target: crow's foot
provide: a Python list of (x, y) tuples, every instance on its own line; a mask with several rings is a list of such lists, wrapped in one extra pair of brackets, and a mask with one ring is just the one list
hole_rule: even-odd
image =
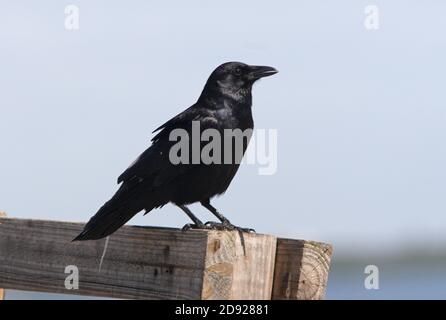
[(184, 225), (182, 228), (183, 231), (192, 230), (215, 230), (214, 228), (206, 224), (202, 223), (191, 223)]
[(255, 233), (255, 230), (251, 228), (245, 228), (233, 225), (229, 221), (219, 222), (209, 221), (205, 223), (206, 227), (211, 229), (214, 230), (220, 230), (235, 231), (251, 233)]

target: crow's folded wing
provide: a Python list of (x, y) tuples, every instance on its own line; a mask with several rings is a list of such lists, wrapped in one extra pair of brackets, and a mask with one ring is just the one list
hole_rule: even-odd
[(208, 111), (198, 108), (194, 105), (165, 123), (153, 132), (161, 130), (152, 140), (152, 145), (139, 156), (118, 178), (118, 183), (134, 179), (151, 179), (155, 187), (165, 183), (188, 170), (194, 166), (184, 165), (176, 165), (172, 164), (169, 158), (170, 148), (178, 141), (169, 141), (169, 133), (175, 129), (185, 129), (190, 135), (191, 125), (192, 121), (199, 121), (201, 130), (215, 126), (216, 120), (209, 115)]

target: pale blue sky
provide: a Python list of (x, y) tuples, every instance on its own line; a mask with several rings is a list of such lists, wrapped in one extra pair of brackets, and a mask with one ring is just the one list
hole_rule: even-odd
[[(272, 176), (258, 176), (256, 166), (243, 166), (225, 196), (215, 200), (215, 205), (236, 224), (255, 228), (258, 232), (331, 242), (339, 252), (353, 250), (368, 253), (417, 242), (421, 245), (439, 247), (446, 243), (446, 150), (445, 57), (446, 3), (442, 1), (281, 1), (236, 1), (214, 2), (204, 1), (132, 1), (124, 5), (107, 1), (2, 1), (0, 15), (0, 151), (0, 209), (15, 217), (85, 221), (116, 191), (116, 178), (149, 144), (150, 132), (163, 122), (195, 102), (210, 72), (221, 63), (232, 60), (275, 66), (280, 73), (255, 85), (253, 110), (256, 128), (278, 129), (278, 173)], [(144, 217), (136, 216), (131, 224), (181, 226), (189, 220), (180, 210), (169, 205)], [(64, 30), (64, 6), (75, 3), (80, 9), (80, 31)], [(380, 10), (380, 30), (368, 31), (363, 27), (365, 5), (377, 4)], [(202, 208), (191, 206), (205, 221), (212, 217)]]

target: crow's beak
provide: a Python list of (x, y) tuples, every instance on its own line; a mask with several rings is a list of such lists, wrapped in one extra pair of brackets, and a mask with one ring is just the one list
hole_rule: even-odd
[(267, 66), (251, 66), (251, 71), (250, 76), (254, 79), (261, 79), (259, 78), (270, 76), (275, 74), (279, 72), (275, 69), (275, 68)]

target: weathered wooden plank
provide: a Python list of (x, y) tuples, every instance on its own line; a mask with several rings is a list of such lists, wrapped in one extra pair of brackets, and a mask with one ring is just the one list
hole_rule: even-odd
[[(5, 296), (5, 290), (2, 288), (0, 288), (0, 300), (3, 300)], [(2, 217), (6, 217), (6, 213), (1, 211), (0, 212), (0, 218)]]
[[(0, 228), (0, 286), (5, 288), (60, 293), (92, 295), (121, 298), (174, 299), (190, 299), (199, 298), (201, 293), (207, 233), (199, 231), (183, 232), (172, 229), (162, 229), (135, 227), (124, 227), (110, 237), (100, 271), (99, 266), (106, 240), (79, 242), (71, 242), (74, 236), (81, 231), (83, 224), (77, 223), (2, 218)], [(79, 290), (66, 290), (65, 283), (67, 275), (65, 271), (67, 266), (77, 266), (79, 273)]]
[(272, 283), (273, 278), (276, 247), (276, 237), (258, 234), (243, 233), (244, 248), (239, 233), (234, 231), (228, 232), (217, 231), (209, 233), (208, 239), (204, 282), (203, 286), (202, 299), (271, 299)]
[(332, 246), (327, 244), (310, 241), (286, 239), (277, 239), (277, 244), (275, 268), (272, 299), (307, 300), (316, 300), (324, 298), (328, 278), (328, 274), (332, 252)]
[[(239, 234), (235, 232), (203, 231), (190, 230), (185, 232), (177, 229), (125, 226), (109, 237), (107, 249), (104, 255), (105, 240), (81, 242), (70, 242), (83, 228), (82, 223), (2, 218), (0, 222), (0, 287), (14, 289), (46, 292), (90, 295), (119, 298), (154, 299), (205, 299), (226, 298), (269, 299), (271, 295), (271, 282), (274, 266), (276, 237), (256, 234), (244, 234), (246, 256), (244, 256)], [(75, 266), (79, 272), (79, 288), (70, 290), (65, 287), (65, 279), (72, 274), (65, 274), (67, 266)], [(103, 263), (99, 270), (100, 261), (104, 254)]]

